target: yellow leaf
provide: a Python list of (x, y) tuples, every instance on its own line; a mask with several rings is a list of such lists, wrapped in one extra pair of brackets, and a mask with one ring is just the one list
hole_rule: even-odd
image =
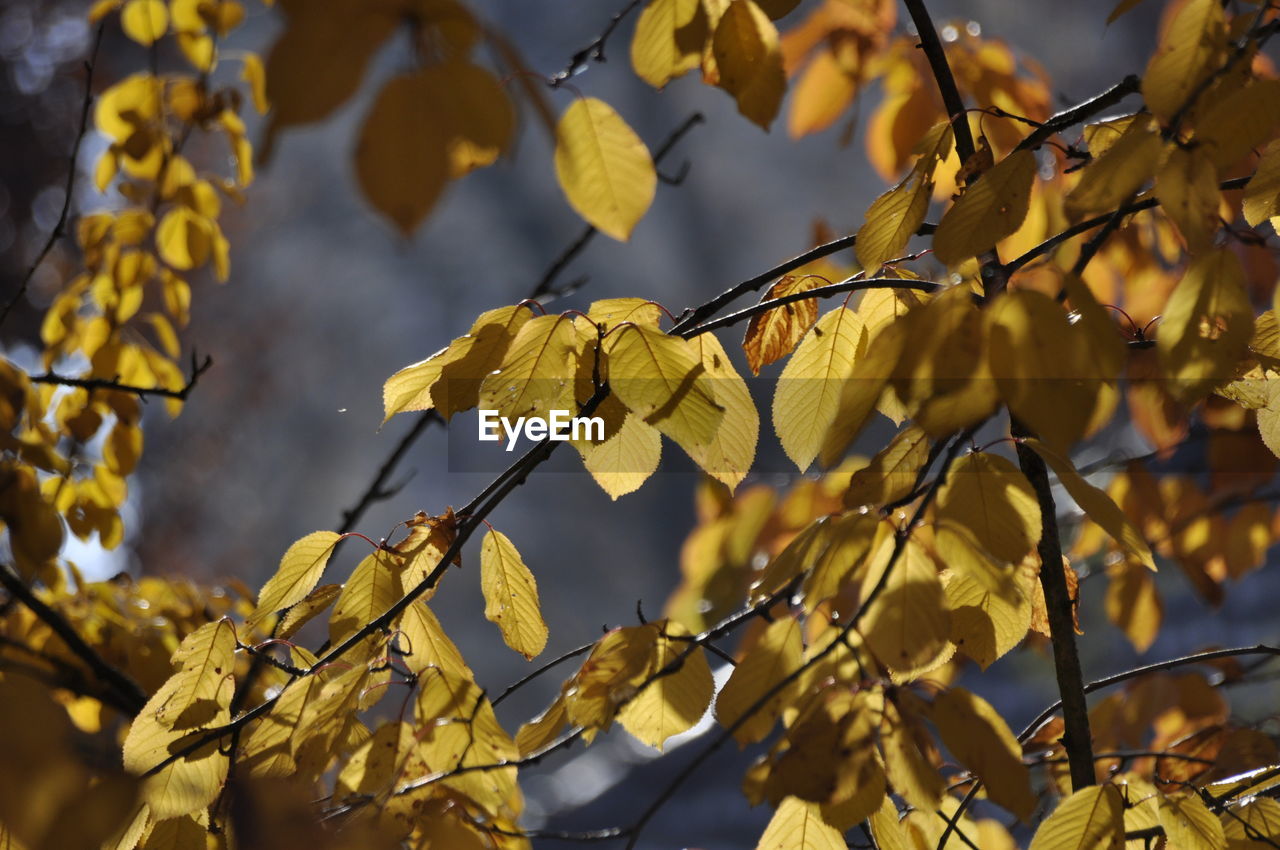
[[(218, 796), (228, 768), (228, 758), (219, 751), (219, 742), (213, 741), (196, 751), (180, 758), (143, 782), (143, 799), (150, 807), (153, 817), (159, 820), (195, 813), (210, 804)], [(135, 774), (145, 773), (169, 757), (170, 753), (182, 749), (205, 735), (204, 731), (175, 731), (165, 727), (157, 718), (157, 713), (176, 691), (179, 683), (172, 677), (152, 697), (133, 721), (123, 745), (123, 762), (125, 769)], [(224, 709), (207, 723), (210, 728), (222, 725), (230, 721), (229, 711)]]
[(159, 254), (163, 260), (175, 269), (186, 270), (200, 267), (207, 262), (213, 249), (216, 224), (193, 210), (179, 206), (170, 210), (162, 217), (156, 230), (156, 243)]
[(1221, 196), (1214, 166), (1207, 151), (1200, 148), (1188, 149), (1175, 146), (1169, 150), (1165, 161), (1156, 175), (1155, 192), (1163, 210), (1176, 225), (1193, 254), (1207, 249), (1220, 226), (1218, 211)]
[(305, 598), (288, 609), (281, 619), (275, 633), (276, 638), (288, 640), (308, 622), (325, 611), (336, 600), (342, 589), (339, 584), (326, 584), (313, 589)]
[(1197, 120), (1196, 140), (1208, 149), (1209, 158), (1218, 169), (1226, 168), (1240, 161), (1255, 147), (1271, 140), (1280, 124), (1280, 80), (1266, 79), (1253, 81), (1212, 104)]
[(1109, 580), (1104, 606), (1108, 619), (1122, 630), (1137, 652), (1143, 653), (1151, 646), (1158, 634), (1163, 614), (1163, 606), (1157, 589), (1149, 571), (1144, 569), (1140, 563), (1125, 559), (1107, 568)]
[(567, 715), (573, 723), (591, 729), (609, 729), (619, 702), (635, 694), (636, 686), (650, 668), (654, 644), (659, 638), (657, 624), (651, 623), (643, 626), (617, 628), (607, 633), (596, 645), (565, 691)]
[(573, 390), (573, 358), (575, 347), (573, 323), (559, 314), (535, 317), (523, 323), (502, 358), (500, 367), (485, 376), (479, 387), (478, 403), (481, 408), (497, 410), (501, 416), (513, 421), (522, 417), (546, 417), (552, 409), (569, 409)]
[(273, 45), (266, 61), (267, 97), (272, 106), (266, 144), (268, 150), (279, 128), (322, 120), (354, 94), (364, 77), (365, 66), (387, 38), (402, 24), (403, 18), (392, 9), (371, 6), (362, 0), (332, 0), (323, 4), (287, 4), (287, 24), (281, 36)]
[(953, 464), (938, 496), (937, 523), (952, 533), (967, 537), (1000, 561), (1018, 564), (1031, 550), (1041, 535), (1041, 513), (1037, 499), (1028, 480), (1009, 460), (987, 452), (968, 454)]
[(1111, 850), (1124, 844), (1123, 797), (1114, 785), (1104, 785), (1081, 789), (1063, 801), (1041, 825), (1032, 839), (1029, 850)]
[(149, 47), (167, 32), (169, 20), (167, 8), (161, 0), (127, 0), (121, 11), (121, 23), (124, 33), (130, 38), (144, 46)]
[[(716, 697), (715, 716), (722, 726), (729, 728), (770, 689), (799, 668), (802, 656), (801, 627), (797, 618), (785, 617), (772, 623), (736, 666), (729, 679)], [(758, 742), (768, 735), (781, 711), (789, 689), (783, 689), (732, 733), (740, 745)]]
[(625, 242), (652, 202), (656, 188), (656, 172), (648, 149), (631, 128), (606, 102), (593, 98), (577, 99), (565, 112), (556, 129), (555, 169), (559, 182), (571, 206), (587, 221), (604, 234)]
[[(743, 347), (750, 368), (757, 376), (762, 367), (772, 363), (791, 353), (817, 319), (818, 309), (817, 299), (803, 299), (751, 316), (744, 336)], [(795, 293), (808, 291), (822, 284), (821, 279), (807, 275), (786, 275), (773, 284), (762, 299), (762, 303)]]
[(802, 470), (806, 470), (818, 454), (838, 411), (844, 382), (851, 374), (855, 364), (865, 353), (867, 336), (865, 326), (855, 312), (844, 307), (839, 307), (823, 316), (805, 336), (783, 370), (775, 392), (772, 409), (774, 426), (786, 455)]
[(223, 619), (205, 624), (188, 635), (173, 655), (172, 662), (183, 666), (173, 675), (169, 698), (155, 709), (155, 717), (161, 724), (176, 731), (206, 726), (215, 717), (228, 710), (234, 689), (233, 673), (237, 640), (235, 628), (230, 620)]
[(485, 378), (501, 366), (510, 347), (522, 327), (532, 319), (534, 314), (525, 306), (518, 305), (486, 311), (479, 316), (467, 334), (452, 341), (441, 357), (439, 379), (429, 387), (430, 400), (448, 422), (455, 413), (473, 408), (479, 403), (480, 389)]
[(998, 398), (986, 355), (987, 341), (983, 314), (973, 303), (968, 286), (957, 286), (944, 291), (919, 309), (912, 310), (887, 329), (898, 328), (902, 340), (893, 343), (901, 352), (893, 369), (892, 384), (897, 395), (918, 426), (932, 437), (939, 438), (981, 421), (994, 411)]
[(733, 0), (720, 18), (712, 38), (712, 50), (719, 73), (719, 85), (736, 98), (740, 113), (767, 131), (776, 115), (785, 93), (786, 81), (777, 29), (769, 18), (753, 0)]
[(880, 523), (874, 514), (851, 511), (843, 516), (832, 521), (825, 550), (820, 553), (803, 585), (804, 606), (810, 613), (819, 604), (837, 594), (846, 580), (853, 575), (873, 546)]
[(246, 625), (251, 625), (276, 612), (290, 607), (303, 600), (315, 587), (322, 575), (334, 548), (341, 538), (339, 534), (329, 531), (317, 531), (303, 537), (290, 546), (283, 556), (276, 572), (263, 586), (259, 594), (257, 608), (246, 620)]
[[(421, 682), (415, 713), (421, 745), (419, 754), (433, 771), (449, 771), (459, 766), (491, 765), (517, 758), (516, 744), (501, 726), (484, 691), (469, 678), (456, 676), (434, 669), (428, 671)], [(505, 808), (513, 798), (519, 804), (515, 767), (463, 773), (449, 779), (447, 784), (493, 809)]]
[(906, 416), (895, 393), (885, 387), (896, 369), (909, 329), (907, 322), (892, 321), (876, 333), (869, 325), (867, 354), (858, 360), (840, 388), (836, 414), (830, 428), (824, 437), (819, 458), (825, 467), (834, 466), (863, 428), (874, 411), (880, 410), (900, 425)]
[(887, 798), (882, 801), (878, 810), (870, 816), (869, 823), (872, 834), (880, 850), (911, 850), (915, 845), (900, 822), (898, 812), (891, 799)]
[(1245, 219), (1250, 226), (1256, 227), (1266, 220), (1280, 214), (1280, 140), (1276, 140), (1266, 147), (1254, 173), (1245, 187), (1243, 206)]
[(1258, 431), (1263, 442), (1276, 456), (1280, 458), (1280, 397), (1280, 382), (1274, 381), (1267, 381), (1264, 386), (1266, 404), (1258, 409), (1256, 415)]
[(831, 49), (818, 50), (804, 71), (795, 87), (788, 116), (787, 127), (788, 134), (793, 140), (824, 130), (833, 124), (854, 100), (858, 90), (858, 80), (836, 58)]
[(895, 791), (912, 806), (924, 811), (933, 811), (938, 807), (944, 793), (944, 783), (941, 775), (921, 747), (931, 745), (921, 720), (912, 711), (906, 711), (893, 699), (885, 699), (880, 732), (880, 739), (887, 775)]
[(712, 333), (702, 333), (692, 339), (692, 345), (698, 351), (705, 370), (705, 380), (713, 385), (716, 402), (724, 410), (723, 417), (712, 438), (705, 446), (696, 446), (689, 455), (705, 472), (728, 487), (732, 492), (746, 476), (752, 466), (759, 437), (759, 416), (746, 383), (733, 367), (721, 343)]
[(1020, 150), (1012, 153), (984, 174), (979, 182), (968, 187), (957, 202), (943, 215), (933, 238), (934, 253), (940, 263), (951, 267), (991, 249), (1001, 240), (1017, 231), (1028, 213), (1032, 186), (1037, 170), (1035, 155), (1031, 150)]
[(928, 458), (929, 442), (927, 435), (919, 428), (913, 425), (899, 432), (871, 461), (867, 466), (855, 472), (851, 478), (849, 487), (844, 497), (846, 507), (854, 508), (866, 505), (881, 505), (898, 500), (910, 493), (919, 470)]
[(1170, 845), (1181, 850), (1219, 850), (1227, 846), (1223, 825), (1208, 808), (1197, 793), (1192, 792), (1184, 795), (1162, 796), (1159, 801), (1158, 812), (1159, 823), (1164, 829)]
[(857, 233), (855, 248), (859, 263), (870, 274), (874, 274), (884, 262), (901, 256), (910, 240), (924, 220), (932, 196), (933, 184), (926, 174), (919, 170), (914, 170), (897, 186), (876, 199), (866, 213), (864, 223)]
[(845, 850), (847, 845), (841, 833), (822, 819), (819, 807), (816, 803), (807, 802), (791, 796), (784, 799), (776, 810), (755, 850)]
[(536, 718), (520, 727), (514, 740), (521, 756), (527, 756), (554, 742), (568, 725), (568, 718), (564, 697), (562, 693), (549, 708)]
[(1222, 820), (1228, 850), (1265, 850), (1270, 844), (1254, 837), (1259, 835), (1274, 842), (1280, 835), (1280, 802), (1263, 796), (1255, 796), (1245, 806), (1233, 807), (1230, 814), (1223, 813)]
[(1246, 290), (1244, 273), (1239, 260), (1231, 250), (1222, 248), (1194, 258), (1166, 303), (1157, 334), (1157, 349), (1169, 382), (1169, 393), (1187, 403), (1198, 400), (1216, 386), (1234, 379), (1238, 361), (1246, 352), (1253, 330), (1253, 310)]
[(707, 18), (700, 0), (651, 0), (642, 12), (637, 22), (631, 46), (631, 60), (634, 71), (641, 79), (658, 89), (662, 89), (672, 80), (699, 66), (707, 33)]
[(1100, 393), (1102, 376), (1097, 368), (1098, 352), (1085, 337), (1085, 331), (1070, 324), (1066, 312), (1049, 296), (1030, 290), (1006, 291), (997, 297), (985, 313), (988, 343), (987, 362), (1000, 394), (1012, 412), (1049, 444), (1064, 450), (1082, 437), (1091, 422)]
[(654, 328), (632, 323), (618, 326), (606, 340), (607, 367), (610, 387), (627, 408), (679, 444), (690, 454), (712, 442), (724, 417), (724, 410), (715, 397), (714, 381), (709, 380), (698, 349), (689, 341), (665, 334)]
[(1077, 505), (1127, 552), (1145, 566), (1154, 571), (1156, 567), (1150, 549), (1140, 531), (1105, 492), (1090, 484), (1077, 472), (1069, 459), (1038, 440), (1027, 439), (1023, 442), (1042, 456)]
[(1126, 201), (1154, 176), (1164, 143), (1148, 117), (1139, 115), (1130, 122), (1118, 139), (1105, 138), (1108, 145), (1103, 153), (1096, 156), (1083, 171), (1080, 180), (1066, 198), (1068, 210), (1075, 212), (1089, 212), (1114, 209)]
[(206, 850), (208, 830), (202, 826), (190, 815), (157, 821), (152, 827), (146, 839), (142, 844), (140, 850)]
[(615, 326), (624, 322), (631, 322), (643, 324), (656, 328), (660, 325), (663, 314), (662, 309), (655, 302), (639, 298), (626, 297), (622, 298), (602, 299), (591, 303), (587, 312), (588, 317), (594, 325), (604, 324), (606, 331)]
[(481, 586), (486, 601), (485, 618), (498, 625), (508, 646), (530, 659), (539, 654), (546, 645), (548, 631), (541, 614), (536, 582), (511, 541), (499, 531), (491, 530), (485, 535), (481, 549)]
[(241, 55), (243, 65), (240, 79), (249, 84), (252, 100), (255, 108), (259, 114), (264, 114), (271, 108), (266, 89), (266, 75), (265, 68), (261, 59), (257, 54), (246, 52)]
[(1031, 790), (1029, 769), (1022, 763), (1022, 748), (1002, 717), (983, 699), (962, 688), (952, 688), (935, 699), (932, 718), (943, 742), (955, 757), (983, 781), (990, 799), (1017, 815), (1022, 820), (1027, 820), (1037, 805), (1037, 797)]
[(388, 81), (377, 96), (361, 128), (355, 155), (356, 174), (363, 194), (374, 207), (393, 222), (405, 236), (410, 234), (434, 206), (450, 176), (449, 140), (446, 127), (431, 108), (435, 100), (434, 81), (422, 71), (395, 77)]
[[(920, 545), (913, 540), (908, 542), (892, 568), (881, 592), (866, 611), (862, 629), (868, 646), (881, 662), (892, 671), (906, 677), (931, 669), (944, 657), (948, 647), (950, 621), (943, 588), (933, 561)], [(878, 571), (873, 569), (862, 585), (869, 589), (877, 584), (887, 565), (881, 564)]]
[(1217, 0), (1190, 0), (1177, 13), (1163, 34), (1160, 45), (1150, 61), (1142, 78), (1141, 90), (1148, 109), (1163, 121), (1167, 121), (1184, 106), (1203, 81), (1219, 67), (1227, 47), (1227, 31), (1224, 12)]
[(828, 517), (821, 517), (806, 526), (771, 560), (761, 576), (751, 585), (751, 599), (754, 604), (779, 591), (797, 576), (814, 565), (827, 547), (831, 525)]
[(410, 605), (401, 617), (398, 627), (403, 640), (398, 643), (402, 652), (401, 661), (410, 672), (420, 674), (425, 670), (433, 667), (441, 669), (450, 674), (464, 678), (471, 678), (471, 673), (459, 650), (446, 633), (434, 613), (426, 603), (419, 601)]
[(656, 624), (661, 632), (652, 645), (646, 677), (651, 677), (683, 655), (683, 661), (676, 671), (656, 678), (618, 711), (617, 720), (629, 732), (643, 743), (661, 750), (668, 739), (693, 727), (702, 717), (710, 704), (714, 689), (714, 681), (702, 648), (676, 638), (689, 636), (687, 630), (672, 621), (662, 621)]
[(1022, 565), (1011, 569), (995, 565), (963, 543), (943, 549), (941, 535), (938, 540), (941, 558), (950, 568), (944, 575), (945, 590), (951, 613), (951, 640), (958, 649), (985, 669), (1021, 642), (1031, 626), (1032, 608), (1029, 594), (1036, 577)]
[(509, 148), (515, 133), (516, 117), (514, 106), (503, 84), (487, 69), (466, 61), (453, 61), (428, 66), (420, 72), (426, 76), (432, 93), (431, 115), (443, 126), (448, 153), (450, 179), (455, 179), (493, 163)]
[(613, 499), (637, 490), (657, 469), (661, 454), (661, 438), (659, 432), (632, 413), (627, 413), (619, 430), (604, 442), (597, 445), (576, 446), (582, 454), (584, 465), (597, 483)]
[(402, 596), (400, 568), (389, 552), (379, 550), (372, 553), (359, 563), (345, 584), (334, 606), (329, 623), (329, 638), (331, 644), (338, 644), (384, 613)]

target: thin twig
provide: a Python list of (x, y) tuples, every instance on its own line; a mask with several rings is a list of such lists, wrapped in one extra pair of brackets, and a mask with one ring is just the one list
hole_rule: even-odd
[[(766, 284), (814, 261), (853, 247), (857, 238), (855, 234), (841, 237), (813, 248), (787, 261), (737, 284), (697, 307), (686, 308), (670, 332), (675, 335), (682, 335), (717, 313), (728, 304), (745, 294), (757, 291)], [(936, 225), (926, 222), (916, 230), (915, 235), (930, 235), (936, 230)]]
[(549, 79), (549, 85), (555, 89), (572, 77), (586, 70), (590, 61), (605, 62), (604, 48), (609, 38), (621, 22), (640, 4), (641, 0), (628, 0), (625, 6), (613, 15), (603, 31), (590, 44), (573, 54), (565, 68)]
[(930, 281), (898, 278), (876, 278), (862, 279), (855, 276), (840, 282), (784, 295), (777, 298), (764, 301), (738, 311), (682, 331), (673, 328), (672, 333), (685, 338), (690, 338), (714, 330), (732, 325), (754, 316), (797, 301), (824, 298), (839, 294), (875, 289), (907, 289), (933, 293), (948, 288), (948, 285)]
[(177, 390), (161, 387), (146, 387), (123, 383), (117, 380), (91, 377), (81, 378), (66, 376), (50, 372), (29, 377), (30, 382), (76, 387), (92, 391), (114, 391), (137, 395), (141, 397), (153, 396), (186, 401), (202, 375), (214, 364), (211, 356), (207, 356), (198, 364), (193, 353), (191, 374), (184, 386)]
[(569, 651), (554, 659), (545, 663), (535, 670), (509, 686), (491, 702), (495, 708), (514, 692), (556, 666), (590, 651), (595, 645), (594, 641)]
[(70, 153), (63, 203), (58, 219), (42, 248), (29, 268), (17, 290), (0, 310), (0, 325), (2, 325), (16, 305), (24, 296), (36, 272), (58, 241), (65, 233), (74, 194), (79, 154), (83, 140), (87, 132), (93, 99), (92, 88), (94, 72), (106, 22), (105, 18), (97, 28), (91, 53), (85, 65), (86, 78), (78, 131)]
[(343, 532), (352, 530), (370, 507), (375, 503), (393, 497), (401, 488), (403, 484), (388, 488), (386, 482), (398, 464), (413, 444), (430, 425), (443, 424), (443, 420), (436, 410), (428, 410), (420, 413), (413, 425), (382, 463), (374, 477), (356, 503), (344, 511), (337, 527), (338, 531)]
[(1085, 121), (1100, 112), (1118, 103), (1126, 97), (1139, 91), (1141, 82), (1137, 75), (1129, 75), (1116, 85), (1090, 99), (1050, 117), (1046, 122), (1023, 139), (1014, 150), (1036, 149), (1052, 136)]

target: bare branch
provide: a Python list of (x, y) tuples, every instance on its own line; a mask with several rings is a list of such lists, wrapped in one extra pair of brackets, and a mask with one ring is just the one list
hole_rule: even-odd
[(98, 390), (115, 391), (138, 395), (143, 398), (153, 396), (186, 401), (202, 375), (214, 364), (211, 356), (207, 356), (198, 364), (193, 353), (191, 374), (186, 383), (181, 389), (175, 390), (162, 387), (146, 387), (122, 383), (115, 379), (93, 378), (78, 378), (49, 372), (29, 377), (32, 382), (83, 388), (91, 392)]
[(572, 77), (586, 70), (590, 62), (606, 62), (604, 48), (609, 38), (622, 21), (640, 4), (641, 0), (628, 0), (625, 6), (613, 15), (603, 31), (590, 44), (573, 54), (565, 68), (549, 79), (549, 85), (555, 89)]

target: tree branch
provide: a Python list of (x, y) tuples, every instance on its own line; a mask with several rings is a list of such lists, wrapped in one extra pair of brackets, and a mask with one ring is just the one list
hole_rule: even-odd
[(625, 6), (613, 15), (603, 31), (590, 44), (573, 54), (565, 68), (549, 79), (549, 85), (555, 89), (572, 77), (586, 70), (590, 61), (601, 62), (607, 61), (603, 50), (606, 43), (614, 31), (625, 18), (640, 4), (641, 0), (628, 0)]
[(924, 51), (937, 84), (953, 130), (957, 155), (962, 165), (968, 161), (976, 150), (969, 124), (965, 105), (960, 95), (943, 47), (923, 0), (903, 0), (919, 33), (920, 46)]
[(177, 390), (160, 387), (145, 387), (122, 383), (117, 380), (90, 377), (86, 378), (78, 378), (49, 372), (39, 375), (30, 376), (30, 382), (77, 387), (92, 391), (99, 390), (118, 391), (143, 397), (152, 396), (186, 401), (202, 375), (214, 364), (211, 356), (206, 356), (202, 362), (197, 363), (196, 357), (193, 352), (191, 374), (186, 383), (181, 389)]
[[(1251, 647), (1241, 647), (1206, 651), (1134, 668), (1090, 682), (1083, 687), (1083, 693), (1089, 694), (1116, 684), (1153, 673), (1190, 665), (1198, 664), (1222, 658), (1250, 655), (1267, 655), (1280, 656), (1280, 648), (1259, 644)], [(1036, 730), (1055, 715), (1063, 707), (1060, 700), (1043, 711), (1018, 735), (1018, 741), (1024, 743), (1032, 737)]]
[(671, 333), (687, 339), (714, 330), (732, 325), (756, 315), (796, 301), (826, 298), (838, 294), (874, 289), (908, 289), (926, 292), (937, 292), (950, 286), (930, 281), (895, 278), (874, 278), (860, 279), (855, 276), (840, 282), (782, 296), (778, 298), (764, 301), (722, 317), (682, 331), (673, 328)]
[(138, 684), (124, 672), (110, 664), (92, 647), (87, 643), (63, 616), (36, 595), (8, 564), (0, 564), (0, 584), (15, 598), (23, 603), (63, 641), (74, 655), (84, 662), (98, 679), (113, 690), (119, 699), (118, 705), (131, 717), (136, 715), (146, 703), (148, 697)]
[(106, 24), (105, 18), (97, 28), (91, 53), (85, 64), (86, 75), (83, 100), (81, 105), (79, 127), (69, 157), (68, 171), (64, 191), (64, 199), (58, 220), (16, 291), (0, 310), (0, 327), (4, 324), (10, 313), (24, 296), (36, 272), (57, 242), (65, 233), (74, 194), (79, 154), (83, 140), (87, 132), (91, 108), (93, 101), (92, 86), (95, 67)]
[[(731, 287), (708, 301), (698, 306), (685, 309), (670, 332), (674, 335), (681, 335), (713, 316), (728, 304), (747, 293), (757, 291), (766, 284), (814, 261), (853, 247), (856, 239), (856, 234), (845, 236), (815, 247), (783, 263)], [(915, 235), (928, 235), (934, 232), (936, 225), (926, 222), (916, 230)]]
[[(1075, 640), (1073, 606), (1063, 569), (1064, 564), (1054, 501), (1045, 461), (1036, 451), (1019, 440), (1016, 449), (1020, 467), (1035, 491), (1041, 514), (1041, 534), (1037, 547), (1041, 565), (1039, 575), (1049, 622), (1056, 677), (1064, 719), (1063, 743), (1068, 757), (1073, 791), (1095, 784), (1091, 733), (1081, 665)], [(1015, 418), (1010, 429), (1015, 438), (1030, 436), (1030, 430)]]
[(1037, 149), (1052, 136), (1068, 128), (1083, 122), (1100, 112), (1118, 103), (1128, 96), (1140, 90), (1141, 80), (1137, 75), (1129, 75), (1116, 85), (1088, 100), (1052, 116), (1042, 125), (1022, 140), (1014, 150)]
[[(1117, 210), (1102, 214), (1078, 223), (1067, 228), (1029, 250), (1005, 265), (1004, 269), (1007, 274), (1011, 275), (1031, 261), (1050, 251), (1072, 238), (1096, 227), (1105, 225), (1116, 214), (1124, 216), (1154, 208), (1161, 204), (1154, 196), (1122, 207)], [(1243, 188), (1253, 176), (1252, 175), (1222, 181), (1219, 185), (1219, 189), (1225, 191)]]

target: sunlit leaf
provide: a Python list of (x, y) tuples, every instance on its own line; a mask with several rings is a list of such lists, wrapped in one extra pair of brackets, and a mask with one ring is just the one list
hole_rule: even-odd
[(481, 548), (481, 586), (486, 600), (485, 617), (498, 625), (508, 646), (530, 659), (539, 654), (545, 646), (548, 634), (546, 625), (542, 618), (535, 580), (510, 540), (498, 531), (490, 530), (485, 536)]
[(605, 234), (622, 241), (629, 239), (633, 229), (652, 203), (656, 188), (656, 171), (647, 147), (626, 122), (606, 102), (593, 98), (580, 98), (570, 105), (558, 123), (556, 135), (555, 168), (561, 186), (572, 207), (587, 221)]

